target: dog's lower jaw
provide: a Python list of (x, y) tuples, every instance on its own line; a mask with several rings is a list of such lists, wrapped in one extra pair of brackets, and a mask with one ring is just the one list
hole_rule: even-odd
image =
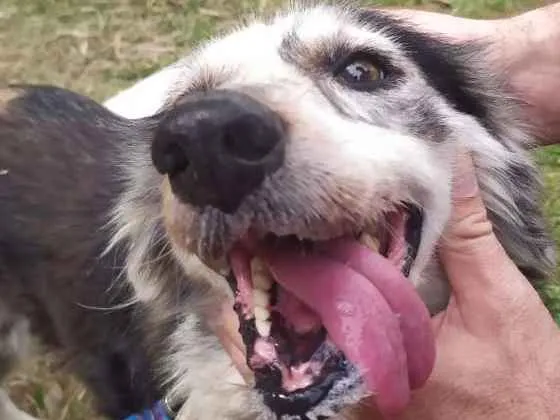
[[(200, 317), (191, 313), (185, 316), (178, 329), (169, 338), (171, 352), (166, 361), (166, 367), (169, 371), (162, 372), (166, 378), (170, 378), (170, 386), (167, 398), (180, 406), (176, 420), (294, 420), (302, 418), (286, 416), (279, 417), (266, 406), (261, 393), (244, 380), (230, 356), (223, 348), (217, 336), (207, 332), (200, 322)], [(334, 413), (321, 402), (313, 411), (317, 410), (322, 414), (328, 412), (332, 419), (354, 419), (346, 413), (352, 413), (356, 405), (366, 395), (362, 388), (343, 396), (340, 407), (345, 407), (338, 413)]]
[[(170, 400), (183, 403), (178, 419), (189, 420), (194, 419), (269, 420), (298, 420), (304, 418), (354, 419), (354, 413), (362, 408), (362, 403), (368, 394), (362, 382), (356, 379), (357, 373), (329, 391), (329, 395), (323, 399), (304, 416), (277, 415), (266, 405), (262, 393), (244, 380), (216, 334), (213, 324), (223, 317), (217, 309), (225, 305), (233, 306), (233, 300), (222, 295), (221, 288), (212, 288), (211, 298), (204, 292), (203, 296), (184, 303), (180, 313), (187, 314), (179, 324), (179, 330), (172, 335), (170, 347), (175, 350), (166, 363), (170, 370), (179, 368), (181, 370), (167, 372), (168, 377), (173, 377), (175, 384), (171, 391)], [(436, 277), (436, 283), (445, 289), (446, 280), (436, 260), (434, 265), (421, 270), (420, 274), (413, 283), (419, 287), (425, 286), (429, 291), (433, 286), (432, 276)], [(441, 306), (445, 307), (447, 295), (437, 293), (437, 301), (425, 302), (437, 312)], [(225, 278), (220, 277), (221, 283), (227, 284)], [(348, 389), (347, 383), (357, 384)], [(425, 297), (435, 297), (429, 294)], [(231, 316), (236, 316), (232, 311)]]
[[(221, 376), (212, 376), (208, 374), (203, 384), (192, 388), (190, 394), (178, 412), (176, 420), (278, 420), (299, 420), (303, 417), (287, 415), (280, 417), (265, 406), (259, 392), (245, 384), (238, 383), (239, 375), (235, 368), (228, 359), (227, 355), (223, 354), (223, 366), (226, 373)], [(348, 420), (359, 419), (356, 415), (360, 399), (353, 399), (353, 403), (347, 406), (338, 413), (329, 418), (335, 420)], [(201, 372), (206, 371), (213, 372), (222, 362), (216, 359), (211, 368), (201, 368)], [(181, 393), (177, 389), (174, 394), (176, 398), (180, 398)]]

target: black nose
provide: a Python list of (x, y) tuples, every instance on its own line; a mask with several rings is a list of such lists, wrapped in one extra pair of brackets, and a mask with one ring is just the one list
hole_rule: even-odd
[(228, 213), (234, 212), (244, 198), (261, 185), (265, 177), (278, 169), (283, 162), (284, 154), (284, 125), (279, 116), (270, 109), (247, 95), (231, 91), (213, 91), (196, 96), (192, 96), (182, 101), (166, 114), (156, 133), (152, 148), (152, 159), (156, 168), (160, 173), (168, 175), (173, 192), (182, 201), (200, 207), (211, 206)]

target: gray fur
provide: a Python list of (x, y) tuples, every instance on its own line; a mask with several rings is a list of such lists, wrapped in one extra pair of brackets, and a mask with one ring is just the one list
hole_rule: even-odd
[(154, 384), (151, 358), (147, 342), (143, 339), (146, 315), (141, 305), (131, 305), (130, 301), (134, 299), (128, 283), (118, 282), (124, 262), (122, 247), (116, 247), (109, 253), (101, 255), (109, 242), (110, 234), (106, 226), (116, 197), (123, 187), (112, 177), (116, 143), (131, 135), (142, 137), (142, 130), (136, 131), (91, 100), (61, 89), (45, 87), (22, 87), (0, 90), (0, 121), (0, 167), (4, 169), (0, 181), (0, 356), (1, 380), (19, 358), (24, 358), (23, 344), (27, 339), (26, 330), (39, 338), (43, 347), (54, 352), (67, 368), (92, 390), (99, 412), (116, 419), (149, 406), (163, 392)]

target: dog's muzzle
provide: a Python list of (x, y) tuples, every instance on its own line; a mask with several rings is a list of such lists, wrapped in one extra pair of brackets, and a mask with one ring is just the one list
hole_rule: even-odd
[(210, 206), (227, 213), (233, 213), (245, 197), (260, 186), (266, 176), (277, 170), (283, 162), (285, 138), (285, 127), (278, 115), (264, 105), (244, 94), (231, 91), (213, 91), (207, 93), (190, 95), (175, 105), (161, 123), (152, 146), (152, 157), (155, 167), (160, 173), (168, 175), (172, 189), (175, 195), (188, 204), (198, 207)]
[[(269, 409), (280, 418), (315, 418), (340, 410), (341, 400), (352, 393), (356, 401), (367, 393), (365, 388), (376, 394), (376, 402), (382, 412), (392, 414), (405, 406), (410, 396), (410, 389), (416, 389), (425, 382), (433, 366), (435, 354), (428, 312), (407, 278), (420, 246), (423, 221), (422, 211), (413, 205), (399, 204), (363, 225), (346, 226), (336, 222), (336, 207), (312, 219), (291, 200), (290, 195), (299, 194), (305, 204), (305, 185), (309, 174), (303, 171), (295, 173), (285, 156), (296, 159), (286, 150), (298, 140), (276, 112), (244, 93), (219, 90), (202, 93), (192, 93), (181, 99), (163, 116), (152, 146), (153, 163), (158, 171), (168, 177), (175, 201), (183, 202), (184, 206), (168, 206), (169, 232), (181, 252), (193, 252), (184, 237), (193, 236), (202, 260), (214, 227), (220, 226), (230, 234), (228, 245), (221, 246), (219, 255), (232, 271), (229, 280), (235, 295), (235, 309), (240, 319), (240, 332), (246, 348), (247, 364), (255, 376), (255, 385)], [(309, 223), (315, 223), (314, 229), (327, 231), (320, 239), (309, 237)], [(289, 232), (278, 233), (274, 226), (282, 223), (284, 214)], [(269, 220), (265, 226), (258, 226), (260, 216)], [(195, 220), (191, 223), (180, 223), (184, 219)]]

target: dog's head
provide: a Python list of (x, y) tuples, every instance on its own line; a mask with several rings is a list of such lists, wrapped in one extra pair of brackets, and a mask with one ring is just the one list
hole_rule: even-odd
[(405, 405), (409, 389), (423, 384), (432, 368), (434, 354), (427, 313), (412, 290), (411, 283), (434, 313), (447, 303), (446, 281), (434, 252), (450, 213), (453, 166), (459, 147), (472, 152), (483, 196), (496, 232), (511, 257), (533, 280), (545, 276), (552, 266), (551, 247), (539, 208), (539, 181), (524, 149), (527, 139), (513, 114), (517, 106), (504, 97), (499, 82), (483, 67), (482, 47), (449, 46), (379, 12), (326, 7), (292, 10), (265, 22), (256, 22), (198, 48), (182, 65), (181, 75), (170, 91), (168, 102), (160, 114), (152, 143), (127, 148), (129, 188), (117, 209), (118, 238), (130, 238), (129, 276), (140, 299), (165, 302), (164, 306), (191, 310), (199, 314), (199, 326), (207, 322), (202, 314), (209, 306), (222, 304), (221, 295), (235, 303), (249, 366), (255, 375), (255, 387), (262, 400), (257, 410), (301, 418), (322, 418), (373, 391), (381, 409), (389, 413)]

